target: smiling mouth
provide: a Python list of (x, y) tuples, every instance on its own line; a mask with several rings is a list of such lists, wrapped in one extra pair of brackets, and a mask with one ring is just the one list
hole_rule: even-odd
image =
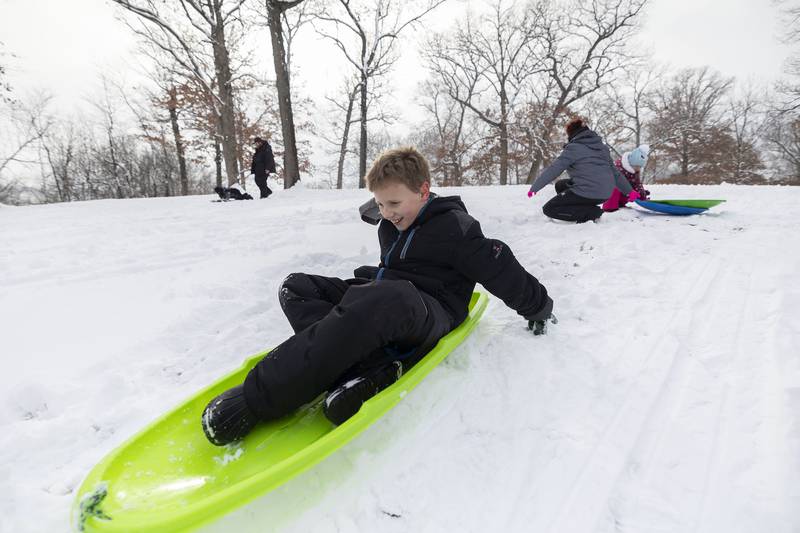
[(394, 219), (390, 219), (390, 220), (394, 225), (398, 225), (403, 219), (403, 217), (399, 217), (401, 218)]

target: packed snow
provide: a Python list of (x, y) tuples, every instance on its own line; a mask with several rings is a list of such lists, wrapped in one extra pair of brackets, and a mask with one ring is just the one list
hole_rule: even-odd
[[(559, 321), (544, 337), (532, 337), (523, 320), (494, 297), (476, 331), (393, 410), (329, 458), (275, 490), (206, 527), (204, 532), (407, 532), (787, 532), (800, 532), (800, 282), (800, 232), (797, 224), (800, 189), (775, 187), (651, 185), (654, 198), (722, 198), (728, 201), (701, 215), (677, 218), (630, 207), (583, 225), (550, 222), (540, 211), (552, 188), (529, 200), (524, 186), (439, 189), (441, 195), (459, 194), (488, 235), (508, 242), (522, 264), (549, 289)], [(100, 201), (0, 208), (0, 496), (0, 532), (69, 531), (71, 506), (81, 480), (100, 459), (159, 415), (238, 366), (248, 356), (279, 343), (291, 332), (275, 296), (282, 278), (295, 270), (349, 278), (354, 267), (379, 261), (376, 228), (360, 221), (357, 208), (370, 193), (293, 188), (265, 200), (211, 203), (212, 196)]]

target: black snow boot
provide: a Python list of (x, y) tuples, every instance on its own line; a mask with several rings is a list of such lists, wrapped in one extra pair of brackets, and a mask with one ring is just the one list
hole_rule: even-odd
[(220, 186), (218, 186), (214, 188), (214, 190), (218, 195), (220, 199), (220, 200), (225, 201), (229, 200), (229, 195), (228, 190)]
[(394, 383), (402, 376), (403, 368), (401, 361), (392, 361), (392, 362), (367, 371), (345, 382), (328, 394), (323, 405), (324, 415), (333, 423), (338, 425), (344, 422), (358, 412), (363, 403)]
[(202, 416), (202, 427), (207, 438), (213, 445), (222, 446), (241, 439), (249, 433), (259, 421), (257, 417), (246, 404), (242, 384), (226, 391), (215, 398), (207, 405)]

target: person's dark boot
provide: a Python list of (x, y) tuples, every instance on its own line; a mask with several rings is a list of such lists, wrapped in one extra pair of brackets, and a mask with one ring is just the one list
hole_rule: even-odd
[(249, 433), (259, 421), (246, 404), (242, 384), (226, 391), (213, 399), (206, 407), (202, 415), (202, 428), (208, 440), (214, 445), (222, 446), (241, 439)]
[(392, 362), (368, 371), (345, 382), (328, 394), (323, 404), (323, 411), (326, 417), (333, 423), (338, 425), (344, 422), (358, 412), (363, 403), (394, 383), (402, 376), (403, 368), (401, 361), (392, 361)]
[(226, 201), (230, 198), (226, 189), (220, 186), (218, 186), (214, 188), (214, 190), (218, 195), (222, 201)]

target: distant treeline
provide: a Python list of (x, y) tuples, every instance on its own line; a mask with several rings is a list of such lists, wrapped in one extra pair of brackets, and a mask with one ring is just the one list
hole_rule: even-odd
[[(186, 0), (114, 0), (152, 66), (147, 85), (132, 87), (104, 74), (100, 90), (87, 97), (92, 107), (78, 116), (56, 106), (48, 94), (17, 94), (7, 81), (7, 67), (17, 59), (0, 48), (0, 203), (24, 203), (209, 193), (215, 185), (234, 183), (247, 173), (254, 135), (270, 138), (284, 186), (291, 186), (299, 176), (314, 187), (361, 187), (366, 166), (383, 148), (413, 144), (430, 158), (435, 186), (530, 183), (559, 152), (565, 140), (563, 125), (574, 116), (582, 116), (619, 155), (642, 143), (652, 148), (644, 180), (671, 183), (800, 184), (800, 65), (796, 59), (787, 64), (785, 79), (772, 87), (740, 82), (707, 68), (682, 69), (654, 63), (630, 46), (647, 8), (647, 0), (598, 0), (593, 2), (489, 1), (455, 19), (442, 33), (426, 33), (421, 23), (449, 3), (445, 0), (278, 1), (216, 0), (204, 4)], [(341, 80), (316, 80), (313, 70), (293, 61), (292, 46), (316, 37), (342, 55)], [(390, 97), (400, 49), (410, 38), (419, 45), (418, 77), (423, 80), (413, 102), (394, 102)], [(329, 86), (324, 102), (309, 99), (308, 83)], [(276, 79), (259, 77), (257, 64), (275, 64)], [(247, 45), (254, 36), (273, 43), (272, 51)], [(790, 28), (780, 37), (794, 44), (799, 37)], [(399, 123), (412, 134), (400, 136), (394, 133)], [(790, 21), (793, 9), (782, 8)]]

